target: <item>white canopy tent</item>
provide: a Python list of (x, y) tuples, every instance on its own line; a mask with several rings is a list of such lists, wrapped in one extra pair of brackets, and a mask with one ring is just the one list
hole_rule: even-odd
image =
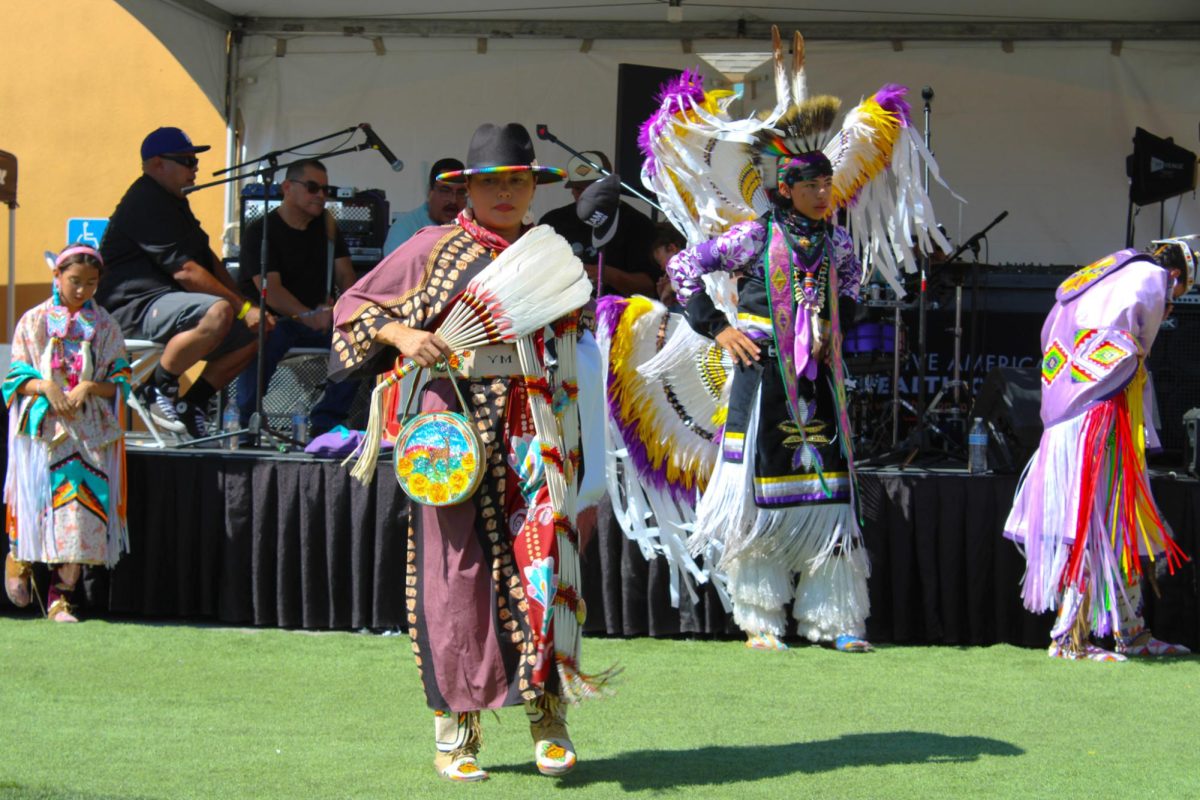
[[(955, 0), (928, 0), (899, 12), (886, 0), (859, 0), (841, 12), (809, 11), (780, 0), (717, 3), (698, 0), (601, 3), (578, 0), (523, 0), (518, 10), (491, 9), (483, 0), (342, 0), (329, 18), (331, 4), (313, 0), (118, 0), (170, 48), (217, 106), (241, 121), (242, 153), (253, 155), (367, 121), (408, 166), (397, 174), (375, 153), (353, 154), (329, 164), (335, 184), (383, 188), (397, 211), (421, 203), (428, 166), (440, 156), (464, 156), (471, 133), (481, 121), (547, 123), (558, 137), (578, 148), (614, 151), (618, 63), (678, 68), (697, 67), (716, 78), (699, 56), (713, 51), (766, 51), (770, 23), (803, 31), (808, 42), (809, 88), (854, 102), (889, 81), (906, 84), (920, 128), (920, 87), (933, 87), (932, 140), (943, 174), (969, 204), (961, 208), (946, 193), (935, 193), (938, 214), (956, 241), (968, 237), (1006, 209), (1010, 216), (990, 234), (986, 259), (994, 263), (1068, 264), (1085, 262), (1124, 243), (1128, 188), (1124, 165), (1137, 125), (1195, 151), (1200, 113), (1200, 20), (1193, 0), (1100, 0), (980, 2), (969, 14)], [(1163, 209), (1167, 233), (1200, 232), (1200, 205), (1192, 194), (1168, 201)], [(772, 88), (763, 69), (751, 76), (747, 108), (770, 106)], [(1136, 229), (1138, 246), (1159, 234), (1159, 206), (1144, 209)], [(569, 201), (567, 193), (552, 185), (539, 192), (538, 213)], [(540, 160), (562, 165), (569, 154), (549, 143), (538, 142)]]

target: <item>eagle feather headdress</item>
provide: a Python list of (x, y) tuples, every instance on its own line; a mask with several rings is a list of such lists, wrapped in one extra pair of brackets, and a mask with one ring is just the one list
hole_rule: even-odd
[(808, 96), (803, 37), (794, 33), (792, 58), (786, 60), (777, 28), (772, 28), (776, 105), (766, 114), (736, 121), (728, 113), (734, 94), (724, 90), (704, 91), (702, 75), (689, 71), (662, 87), (659, 109), (643, 124), (639, 142), (645, 157), (642, 181), (656, 193), (669, 219), (693, 245), (709, 239), (737, 223), (762, 216), (771, 208), (764, 187), (762, 156), (785, 158), (822, 151), (833, 168), (833, 193), (830, 215), (847, 208), (850, 230), (867, 272), (876, 268), (901, 297), (900, 269), (917, 270), (908, 244), (914, 240), (924, 249), (952, 247), (937, 227), (929, 198), (922, 185), (923, 169), (928, 165), (930, 176), (944, 186), (935, 161), (913, 126), (904, 86), (888, 84), (847, 112), (839, 129), (833, 129), (841, 101), (831, 96)]

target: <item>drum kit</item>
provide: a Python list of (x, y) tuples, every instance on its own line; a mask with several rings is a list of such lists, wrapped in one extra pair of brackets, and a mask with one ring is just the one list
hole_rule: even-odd
[[(890, 288), (875, 282), (865, 285), (861, 305), (862, 312), (843, 337), (843, 354), (847, 377), (847, 395), (856, 455), (861, 463), (910, 463), (920, 454), (965, 462), (967, 414), (972, 402), (971, 387), (960, 372), (963, 361), (963, 288), (970, 281), (977, 285), (980, 272), (996, 268), (981, 263), (957, 261), (969, 249), (978, 257), (979, 244), (988, 231), (1008, 215), (1004, 212), (985, 228), (949, 254), (939, 253), (926, 260), (924, 272), (909, 276), (904, 285), (905, 297), (898, 297)], [(926, 312), (932, 298), (939, 302), (953, 289), (953, 372), (927, 404), (925, 394), (928, 357), (925, 334)], [(902, 396), (902, 372), (907, 366), (915, 373), (916, 390), (907, 398)], [(915, 312), (918, 333), (913, 349), (902, 312)], [(927, 271), (933, 279), (921, 280)], [(907, 428), (902, 439), (902, 424)], [(973, 335), (970, 350), (975, 349)]]
[(843, 355), (850, 420), (854, 436), (854, 451), (860, 459), (881, 456), (899, 443), (902, 412), (906, 413), (905, 422), (915, 421), (916, 409), (900, 395), (900, 369), (909, 362), (908, 329), (901, 312), (916, 307), (912, 301), (899, 298), (887, 287), (870, 283), (858, 318), (847, 330), (843, 337)]

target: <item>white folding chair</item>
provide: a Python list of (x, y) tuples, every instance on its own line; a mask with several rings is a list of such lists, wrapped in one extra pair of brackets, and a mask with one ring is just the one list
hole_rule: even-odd
[[(137, 339), (125, 339), (125, 346), (131, 364), (131, 389), (136, 390), (150, 379), (163, 353), (164, 345), (149, 340)], [(153, 438), (158, 449), (167, 447), (155, 421), (141, 400), (136, 391), (131, 391), (127, 403), (138, 415)]]

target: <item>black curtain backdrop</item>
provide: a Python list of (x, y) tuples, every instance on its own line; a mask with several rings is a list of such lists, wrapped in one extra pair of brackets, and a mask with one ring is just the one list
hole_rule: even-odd
[[(225, 624), (317, 629), (393, 629), (403, 626), (406, 499), (385, 466), (371, 486), (359, 486), (337, 462), (229, 455), (136, 452), (129, 455), (131, 553), (113, 570), (89, 569), (82, 597), (85, 615), (216, 620)], [(871, 560), (869, 638), (878, 643), (1045, 646), (1051, 618), (1025, 612), (1018, 597), (1023, 558), (1000, 533), (1016, 487), (1016, 477), (883, 470), (863, 472), (860, 480), (864, 533)], [(703, 587), (697, 603), (683, 592), (679, 609), (670, 605), (668, 567), (662, 558), (647, 560), (602, 511), (598, 534), (584, 553), (585, 597), (589, 611), (586, 632), (602, 636), (738, 636), (738, 632), (711, 587)], [(1200, 599), (1194, 562), (1170, 576), (1158, 576), (1161, 598), (1147, 587), (1147, 618), (1158, 636), (1200, 649)], [(1196, 554), (1200, 485), (1195, 480), (1160, 477), (1153, 481), (1154, 493), (1184, 552)], [(0, 609), (14, 611), (3, 598)]]

